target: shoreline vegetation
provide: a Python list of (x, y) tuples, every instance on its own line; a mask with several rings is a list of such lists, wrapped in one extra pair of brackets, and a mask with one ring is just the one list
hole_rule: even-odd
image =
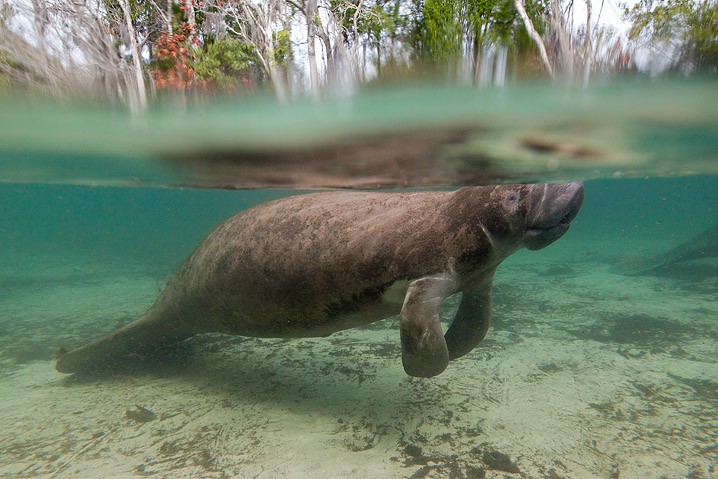
[(123, 105), (137, 114), (161, 98), (248, 97), (268, 92), (284, 103), (307, 97), (316, 100), (337, 94), (347, 95), (364, 86), (417, 80), (483, 87), (538, 80), (587, 85), (596, 77), (648, 75), (663, 71), (684, 75), (716, 75), (718, 64), (716, 0), (642, 0), (630, 6), (610, 5), (554, 0), (477, 0), (473, 1), (399, 0), (267, 0), (262, 2), (227, 0), (124, 0), (24, 2), (5, 0), (0, 1), (0, 90), (22, 91), (54, 97), (108, 101)]

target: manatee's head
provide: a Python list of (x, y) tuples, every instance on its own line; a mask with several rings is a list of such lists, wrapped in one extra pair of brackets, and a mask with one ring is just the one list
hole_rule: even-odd
[(517, 247), (523, 246), (530, 250), (542, 249), (557, 240), (568, 230), (570, 223), (576, 216), (582, 204), (584, 193), (583, 185), (579, 181), (569, 183), (516, 185), (503, 185), (494, 187), (490, 197), (499, 205), (500, 216), (504, 220), (495, 223), (504, 227), (490, 228), (496, 239), (513, 239), (509, 243)]
[(576, 182), (571, 183), (528, 185), (529, 190), (526, 198), (527, 208), (525, 223), (525, 232), (523, 244), (528, 250), (535, 250), (543, 248), (557, 240), (568, 230), (570, 223), (577, 215), (583, 202), (584, 190), (582, 183)]

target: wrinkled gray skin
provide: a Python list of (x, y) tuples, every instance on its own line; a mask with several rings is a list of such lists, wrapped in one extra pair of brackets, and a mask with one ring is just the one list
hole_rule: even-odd
[[(141, 318), (114, 333), (62, 356), (55, 367), (65, 373), (108, 368), (128, 357), (153, 350), (200, 333), (214, 332), (257, 337), (310, 337), (323, 336), (399, 314), (403, 365), (407, 374), (426, 378), (440, 374), (451, 360), (470, 352), (484, 337), (489, 327), (492, 283), (495, 268), (508, 256), (523, 247), (533, 250), (543, 248), (562, 236), (581, 207), (584, 187), (579, 183), (560, 184), (469, 187), (450, 192), (391, 193), (359, 192), (327, 192), (284, 198), (238, 213), (211, 232), (169, 282), (157, 301)], [(438, 314), (443, 299), (458, 292), (463, 293), (456, 317), (444, 336)]]

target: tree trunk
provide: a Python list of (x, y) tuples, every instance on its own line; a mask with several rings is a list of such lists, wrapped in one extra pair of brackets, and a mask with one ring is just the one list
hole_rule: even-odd
[(311, 90), (312, 97), (316, 100), (319, 99), (319, 87), (318, 72), (316, 56), (316, 30), (315, 17), (317, 14), (317, 0), (307, 0), (305, 4), (305, 17), (307, 24), (307, 49), (309, 66)]
[(583, 83), (584, 88), (588, 86), (592, 64), (593, 54), (592, 49), (591, 26), (592, 4), (592, 0), (586, 0), (587, 15), (586, 28), (586, 35), (584, 43), (584, 60)]
[(280, 103), (287, 103), (287, 87), (285, 81), (284, 76), (281, 69), (275, 65), (269, 65), (269, 72), (272, 83), (274, 87), (276, 96)]
[(480, 85), (480, 80), (479, 82), (481, 68), (482, 58), (482, 43), (480, 39), (480, 32), (476, 28), (473, 36), (472, 43), (471, 41), (473, 52), (472, 51), (473, 62), (472, 67), (471, 80), (474, 85)]
[(378, 34), (377, 32), (376, 44), (375, 42), (376, 48), (376, 59), (377, 74), (377, 78), (380, 78), (382, 73), (381, 50), (380, 35), (380, 31)]
[[(316, 26), (316, 33), (324, 46), (325, 54), (325, 58), (326, 78), (328, 84), (332, 76), (337, 74), (334, 59), (334, 50), (329, 35), (326, 31), (323, 26)], [(337, 39), (337, 43), (342, 40)]]
[(147, 109), (147, 101), (145, 84), (142, 70), (141, 59), (136, 32), (132, 24), (130, 9), (128, 0), (120, 0), (120, 6), (123, 12), (130, 41), (131, 52), (133, 61), (135, 81), (134, 90), (134, 94), (130, 94), (129, 102), (131, 110), (135, 113), (140, 113)]
[(367, 53), (367, 44), (363, 42), (362, 49), (362, 73), (361, 71), (362, 79), (362, 83), (365, 83), (366, 81)]
[(192, 0), (185, 0), (185, 19), (188, 25), (194, 30), (195, 25), (195, 15), (194, 8)]
[(554, 55), (554, 69), (565, 81), (572, 82), (574, 79), (574, 68), (575, 58), (571, 35), (566, 27), (566, 23), (563, 14), (560, 0), (551, 0), (551, 17), (552, 41), (551, 50)]
[(265, 43), (258, 53), (268, 73), (273, 84), (276, 96), (281, 103), (287, 103), (287, 90), (282, 70), (277, 63), (273, 37), (271, 27), (271, 23), (267, 21), (267, 26), (261, 29), (265, 40)]
[(515, 6), (521, 17), (525, 27), (531, 38), (537, 46), (542, 60), (547, 71), (552, 79), (555, 79), (554, 71), (548, 57), (544, 43), (541, 37), (536, 30), (531, 20), (528, 16), (523, 5), (523, 0), (514, 0)]
[[(352, 58), (356, 65), (360, 63), (358, 50), (359, 44), (359, 35), (358, 20), (363, 4), (363, 0), (360, 0), (356, 7), (352, 20), (353, 39), (352, 50)], [(362, 84), (366, 81), (365, 69), (366, 65), (366, 46), (364, 45), (362, 50), (363, 54), (361, 62), (361, 71), (356, 73), (359, 78)]]
[(506, 70), (507, 62), (508, 51), (507, 47), (503, 46), (497, 46), (493, 85), (503, 87), (505, 83)]

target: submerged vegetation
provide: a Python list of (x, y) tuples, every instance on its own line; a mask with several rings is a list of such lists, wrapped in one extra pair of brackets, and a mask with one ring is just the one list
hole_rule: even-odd
[(0, 0), (0, 89), (22, 89), (61, 97), (114, 99), (136, 111), (144, 109), (150, 99), (171, 92), (203, 98), (215, 94), (248, 94), (271, 90), (281, 102), (306, 94), (316, 99), (329, 92), (345, 92), (362, 85), (416, 77), (484, 86), (525, 79), (553, 79), (586, 84), (595, 75), (636, 73), (636, 58), (657, 55), (665, 67), (688, 74), (703, 73), (715, 75), (718, 62), (718, 5), (715, 0), (643, 0), (623, 9), (627, 35), (603, 21), (603, 2), (595, 9), (592, 1), (544, 0), (369, 0), (52, 0), (47, 2)]

